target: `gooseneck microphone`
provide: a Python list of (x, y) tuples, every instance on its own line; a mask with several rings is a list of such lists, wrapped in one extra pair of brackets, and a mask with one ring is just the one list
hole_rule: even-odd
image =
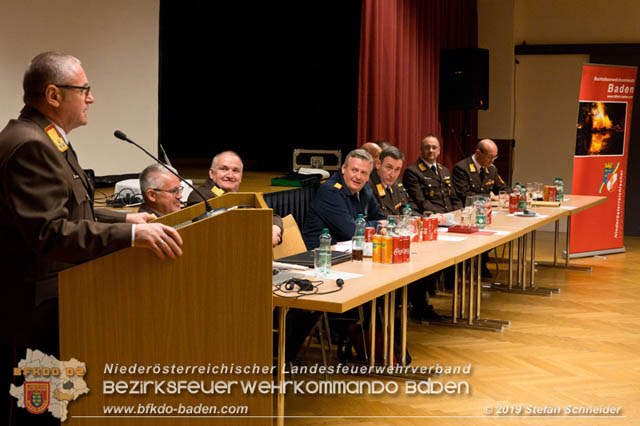
[(119, 139), (130, 143), (138, 148), (164, 167), (181, 181), (188, 185), (205, 203), (206, 212), (204, 214), (197, 217), (193, 219), (193, 222), (197, 221), (201, 219), (209, 217), (215, 214), (220, 213), (220, 209), (213, 210), (205, 197), (191, 184), (154, 156), (141, 146), (132, 140), (128, 138), (126, 134), (119, 130), (114, 130), (114, 136)]

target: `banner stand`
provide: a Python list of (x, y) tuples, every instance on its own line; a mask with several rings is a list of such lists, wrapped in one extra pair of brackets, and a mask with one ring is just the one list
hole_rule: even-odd
[(569, 258), (583, 257), (624, 252), (624, 210), (628, 159), (633, 101), (638, 67), (592, 64), (583, 64), (578, 107), (577, 130), (573, 167), (572, 194), (585, 195), (606, 196), (606, 202), (594, 208), (576, 215), (571, 222), (570, 230)]

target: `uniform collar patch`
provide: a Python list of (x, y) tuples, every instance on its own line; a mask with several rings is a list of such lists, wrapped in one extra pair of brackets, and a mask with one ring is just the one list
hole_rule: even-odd
[(211, 188), (211, 192), (215, 194), (216, 196), (220, 196), (224, 194), (224, 190), (223, 190), (215, 185)]
[(68, 144), (64, 140), (54, 125), (50, 123), (50, 125), (44, 128), (45, 131), (53, 143), (60, 152), (65, 152), (68, 148)]

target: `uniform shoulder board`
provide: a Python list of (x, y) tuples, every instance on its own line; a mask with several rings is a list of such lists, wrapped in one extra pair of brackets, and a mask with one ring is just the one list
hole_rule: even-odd
[(386, 195), (385, 189), (381, 183), (380, 183), (376, 185), (376, 188), (380, 197), (382, 197)]
[(342, 188), (342, 184), (341, 184), (338, 182), (336, 182), (333, 187), (337, 189), (341, 189)]
[(216, 196), (220, 196), (224, 194), (224, 190), (214, 185), (211, 189), (211, 192), (215, 194)]
[(418, 168), (421, 170), (419, 171), (424, 171), (426, 170), (426, 166), (421, 162), (419, 163), (418, 164)]
[(402, 204), (403, 203), (398, 203), (394, 206), (395, 207), (393, 208), (397, 210)]
[(53, 143), (60, 152), (65, 152), (68, 148), (68, 146), (56, 128), (52, 123), (44, 129), (47, 134)]
[(476, 168), (474, 163), (470, 163), (469, 166), (469, 170), (472, 172), (477, 172)]

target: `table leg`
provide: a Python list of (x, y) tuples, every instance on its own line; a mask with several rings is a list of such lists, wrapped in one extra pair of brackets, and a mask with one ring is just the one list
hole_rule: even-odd
[[(526, 235), (518, 239), (517, 284), (514, 288), (510, 280), (506, 283), (495, 282), (490, 286), (484, 289), (516, 294), (521, 294), (543, 296), (550, 296), (554, 292), (559, 292), (559, 289), (538, 287), (534, 287), (535, 260), (534, 262), (535, 250), (535, 230), (531, 236), (531, 270), (529, 271), (530, 283), (529, 287), (526, 286)], [(510, 263), (512, 255), (512, 246), (510, 246)], [(509, 272), (509, 278), (511, 277), (511, 272)]]
[[(477, 291), (481, 293), (481, 282), (480, 277), (481, 263), (481, 255), (477, 255), (477, 269), (478, 273), (477, 280), (474, 279), (474, 258), (469, 259), (470, 264), (469, 289), (469, 299), (465, 301), (466, 287), (466, 260), (462, 262), (462, 274), (458, 274), (458, 264), (454, 265), (455, 276), (453, 301), (452, 304), (452, 317), (445, 317), (438, 321), (429, 321), (429, 324), (472, 329), (492, 331), (503, 331), (504, 325), (509, 325), (509, 321), (478, 319), (476, 313), (479, 314), (479, 303), (474, 310), (474, 284), (477, 283)], [(460, 297), (460, 302), (461, 312), (460, 321), (458, 321), (458, 294)], [(464, 317), (465, 302), (468, 302), (468, 317)], [(457, 290), (460, 276), (461, 290)]]
[(389, 325), (388, 321), (389, 315), (389, 295), (388, 293), (384, 295), (383, 321), (383, 365), (387, 365), (388, 355), (388, 331)]
[(458, 307), (459, 287), (459, 283), (458, 262), (454, 266), (454, 289), (452, 305), (452, 322), (455, 323), (457, 322), (458, 312)]
[(593, 267), (586, 265), (573, 265), (569, 263), (570, 244), (571, 224), (571, 216), (567, 216), (567, 226), (565, 248), (566, 246), (566, 256), (564, 265), (559, 265), (557, 262), (557, 248), (559, 236), (559, 221), (556, 221), (555, 233), (554, 238), (554, 259), (553, 263), (549, 262), (537, 262), (537, 265), (541, 267), (554, 267), (564, 269), (576, 270), (583, 271), (591, 271)]
[(375, 340), (376, 334), (376, 298), (373, 298), (371, 302), (371, 309), (369, 330), (370, 334), (370, 349), (369, 364), (372, 368), (375, 364), (375, 344), (376, 338)]
[(401, 362), (402, 366), (406, 366), (407, 336), (407, 313), (408, 291), (408, 285), (404, 285), (402, 291), (402, 339), (401, 348), (402, 358)]
[(394, 365), (394, 356), (395, 316), (395, 291), (390, 292), (389, 315), (389, 335), (388, 342), (389, 340), (388, 357), (387, 359), (389, 367)]
[(284, 426), (284, 412), (285, 396), (282, 389), (285, 379), (284, 369), (285, 365), (286, 330), (286, 315), (288, 311), (288, 307), (279, 307), (279, 325), (278, 329), (279, 334), (278, 339), (277, 380), (280, 387), (277, 397), (277, 426)]

